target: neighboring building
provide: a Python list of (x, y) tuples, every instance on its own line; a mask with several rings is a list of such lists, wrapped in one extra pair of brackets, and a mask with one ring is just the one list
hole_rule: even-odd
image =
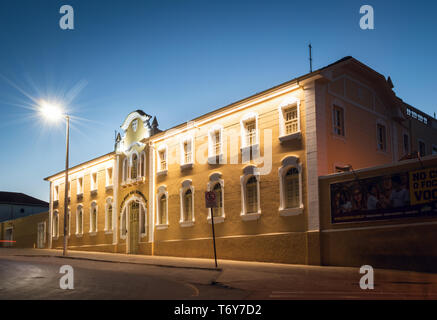
[[(411, 150), (405, 150), (404, 135), (408, 131), (410, 139), (423, 140), (427, 146), (423, 155), (431, 154), (431, 145), (437, 144), (437, 131), (434, 118), (427, 116), (427, 122), (409, 124), (406, 106), (393, 92), (391, 81), (352, 57), (346, 57), (326, 67), (231, 104), (165, 131), (159, 130), (156, 119), (150, 124), (151, 116), (139, 110), (130, 113), (121, 125), (122, 134), (117, 137), (115, 151), (76, 166), (69, 171), (69, 192), (68, 215), (69, 245), (71, 249), (196, 257), (212, 257), (210, 210), (205, 208), (204, 192), (211, 190), (217, 193), (219, 208), (213, 210), (219, 258), (297, 263), (320, 263), (320, 243), (319, 176), (331, 174), (344, 167), (356, 169), (397, 163), (400, 158), (417, 147), (409, 141)], [(49, 247), (60, 248), (63, 242), (64, 190), (64, 171), (46, 178), (50, 183), (50, 228)]]
[(49, 203), (35, 198), (22, 193), (10, 192), (6, 192), (0, 191), (0, 222), (3, 221), (11, 220), (43, 212), (47, 212), (49, 208)]
[(11, 220), (0, 222), (0, 240), (2, 240), (0, 247), (29, 248), (48, 248), (48, 236), (49, 238), (48, 228), (49, 216), (48, 211)]
[(437, 120), (433, 118), (421, 111), (407, 104), (404, 104), (404, 113), (407, 119), (403, 124), (403, 143), (404, 147), (403, 149), (404, 153), (419, 153), (420, 156), (433, 155), (437, 155), (437, 142), (435, 137), (435, 133), (437, 129)]

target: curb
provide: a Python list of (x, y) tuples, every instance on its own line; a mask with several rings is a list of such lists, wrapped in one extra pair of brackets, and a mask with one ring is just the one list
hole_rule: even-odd
[(170, 268), (193, 269), (198, 270), (217, 271), (221, 272), (224, 270), (221, 268), (197, 267), (195, 266), (181, 266), (161, 264), (151, 263), (132, 262), (128, 261), (117, 261), (111, 260), (97, 259), (82, 257), (65, 256), (51, 255), (27, 255), (23, 254), (25, 255), (14, 255), (12, 256), (23, 257), (51, 257), (56, 258), (71, 259), (91, 261), (97, 262), (116, 263), (143, 265), (161, 267)]

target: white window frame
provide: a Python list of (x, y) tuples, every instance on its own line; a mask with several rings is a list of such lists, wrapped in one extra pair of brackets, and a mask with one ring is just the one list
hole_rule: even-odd
[[(140, 178), (144, 178), (146, 175), (146, 170), (147, 166), (146, 161), (146, 155), (145, 151), (143, 151), (140, 153), (139, 162), (139, 170), (137, 176)], [(143, 173), (144, 170), (144, 175)]]
[[(166, 144), (161, 144), (157, 149), (157, 159), (158, 161), (157, 168), (158, 166), (157, 175), (166, 175), (168, 170), (168, 148)], [(163, 159), (161, 157), (161, 153), (164, 153), (165, 157), (165, 169), (161, 168), (161, 163)]]
[[(148, 223), (147, 214), (147, 209), (145, 205), (140, 201), (139, 204), (139, 232), (140, 238), (143, 238), (147, 236)], [(143, 209), (144, 211), (144, 218), (145, 220), (143, 222), (143, 218), (141, 212)], [(145, 233), (141, 232), (142, 225), (144, 225), (144, 229)]]
[[(83, 235), (83, 228), (84, 212), (83, 208), (84, 209), (82, 204), (79, 204), (76, 209), (76, 233), (75, 233), (77, 237), (79, 237)], [(79, 231), (79, 212), (82, 211), (82, 215), (81, 228), (82, 232), (80, 234)]]
[[(157, 203), (156, 208), (156, 221), (155, 226), (157, 230), (160, 230), (167, 229), (169, 225), (168, 216), (168, 210), (169, 204), (168, 193), (166, 187), (167, 186), (160, 186), (157, 191), (156, 199)], [(165, 195), (167, 205), (166, 206), (165, 219), (165, 223), (158, 223), (161, 208), (161, 204), (160, 200), (163, 195)]]
[[(129, 180), (134, 181), (139, 179), (140, 177), (140, 170), (139, 172), (140, 166), (140, 157), (138, 153), (139, 152), (133, 151), (129, 158), (129, 171), (128, 169), (129, 175)], [(136, 169), (136, 178), (132, 178), (133, 158), (135, 154), (137, 158)]]
[[(282, 166), (278, 170), (280, 194), (280, 201), (279, 212), (281, 216), (287, 216), (298, 215), (303, 213), (304, 206), (302, 196), (302, 166), (299, 161), (299, 157), (295, 156), (288, 156), (282, 160)], [(286, 203), (284, 182), (285, 176), (289, 169), (293, 168), (293, 167), (297, 169), (299, 173), (299, 206), (294, 208), (286, 208)]]
[(54, 185), (53, 192), (53, 201), (59, 201), (59, 185)]
[[(388, 137), (389, 135), (388, 131), (388, 127), (385, 121), (378, 119), (376, 122), (376, 138), (377, 150), (378, 152), (387, 153), (389, 152), (389, 141)], [(385, 129), (385, 149), (380, 149), (379, 144), (379, 126), (383, 126)]]
[[(256, 166), (250, 165), (243, 169), (243, 174), (240, 178), (241, 192), (242, 210), (240, 215), (243, 221), (247, 221), (256, 220), (260, 218), (261, 214), (260, 187), (260, 176), (258, 172)], [(253, 175), (256, 179), (257, 183), (257, 212), (253, 213), (247, 213), (247, 209), (246, 205), (247, 201), (246, 196), (246, 183)]]
[[(242, 149), (251, 147), (253, 148), (259, 146), (259, 140), (260, 136), (259, 131), (258, 114), (255, 112), (249, 112), (244, 115), (240, 121), (241, 133), (241, 147)], [(253, 122), (251, 121), (255, 121), (255, 129), (256, 135), (255, 140), (255, 144), (251, 145), (252, 146), (247, 145), (246, 124), (249, 122)]]
[(105, 176), (106, 187), (108, 190), (108, 188), (113, 186), (113, 178), (114, 171), (113, 166), (110, 166), (105, 169), (106, 177)]
[[(194, 188), (192, 185), (192, 181), (190, 180), (186, 180), (182, 183), (182, 187), (180, 189), (180, 220), (179, 222), (181, 227), (186, 227), (193, 226), (195, 221), (195, 212), (194, 203), (195, 205), (194, 196)], [(192, 190), (191, 191), (192, 197), (192, 220), (185, 221), (184, 218), (184, 198), (185, 194), (188, 189)]]
[[(105, 233), (110, 234), (114, 233), (113, 232), (113, 222), (114, 211), (113, 198), (111, 197), (107, 197), (105, 201)], [(113, 206), (112, 207), (112, 213), (110, 219), (112, 227), (110, 230), (109, 228), (108, 209), (109, 205)]]
[[(222, 177), (221, 173), (214, 173), (210, 175), (209, 181), (207, 185), (207, 191), (213, 191), (213, 189), (216, 184), (220, 184), (221, 188), (222, 202), (222, 206), (221, 215), (217, 217), (214, 217), (214, 224), (223, 223), (225, 219), (225, 209), (224, 188), (224, 181)], [(211, 213), (211, 209), (207, 208), (208, 211), (207, 216), (207, 221), (212, 224)], [(217, 201), (219, 201), (218, 198)]]
[[(194, 140), (193, 135), (190, 134), (183, 137), (180, 142), (180, 149), (181, 155), (180, 159), (181, 167), (182, 170), (189, 168), (192, 168), (194, 163), (194, 156), (195, 152), (194, 145)], [(185, 151), (184, 146), (187, 141), (191, 144), (191, 161), (189, 162), (185, 162)]]
[(122, 183), (125, 184), (127, 182), (128, 178), (129, 167), (128, 162), (128, 157), (126, 156), (123, 161), (122, 170)]
[[(59, 238), (59, 217), (59, 209), (58, 211), (57, 209), (53, 211), (52, 220), (52, 234), (53, 232), (52, 238), (56, 239), (55, 240)], [(54, 217), (57, 216), (57, 222), (55, 226), (55, 221)]]
[[(213, 164), (217, 164), (217, 157), (218, 159), (218, 163), (222, 163), (223, 155), (223, 136), (224, 130), (222, 125), (216, 124), (211, 127), (208, 132), (208, 163)], [(219, 131), (220, 137), (219, 148), (220, 150), (218, 154), (216, 154), (216, 148), (215, 133)]]
[[(98, 186), (98, 171), (96, 170), (97, 171), (92, 171), (90, 174), (90, 190), (93, 194), (93, 192), (97, 192)], [(94, 178), (94, 174), (95, 176), (95, 181)]]
[[(95, 200), (91, 202), (90, 211), (90, 227), (89, 231), (90, 235), (96, 235), (98, 231), (98, 206), (96, 201)], [(96, 210), (96, 219), (95, 224), (96, 230), (92, 230), (92, 220), (93, 216), (92, 213), (94, 207)]]
[[(300, 104), (300, 100), (293, 96), (290, 96), (281, 103), (278, 108), (279, 120), (279, 139), (281, 142), (290, 140), (298, 138), (301, 138), (301, 131)], [(296, 107), (297, 111), (297, 131), (289, 134), (286, 133), (285, 116), (285, 111), (291, 107)]]
[[(332, 128), (331, 128), (333, 136), (340, 139), (345, 139), (346, 137), (347, 128), (346, 123), (346, 110), (345, 106), (343, 102), (337, 99), (336, 99), (332, 102), (331, 109)], [(338, 108), (342, 110), (343, 117), (343, 121), (342, 125), (343, 133), (342, 135), (338, 134), (335, 129), (336, 128), (335, 121), (335, 114), (334, 112), (336, 108)]]
[(126, 232), (128, 227), (127, 222), (128, 224), (127, 214), (128, 216), (128, 208), (129, 207), (125, 206), (121, 213), (120, 218), (120, 238), (124, 240), (127, 238), (127, 232), (124, 235), (123, 232), (123, 218), (125, 221), (125, 230)]
[[(83, 195), (84, 187), (84, 178), (83, 174), (78, 176), (77, 176), (76, 180), (77, 188), (76, 187), (77, 191), (77, 196)], [(82, 181), (82, 183), (79, 182)]]

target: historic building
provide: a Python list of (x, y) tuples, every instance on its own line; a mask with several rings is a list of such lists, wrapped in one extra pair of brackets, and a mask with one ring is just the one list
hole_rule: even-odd
[[(351, 57), (346, 57), (326, 67), (274, 87), (169, 129), (161, 131), (155, 118), (141, 110), (132, 111), (123, 122), (113, 152), (73, 167), (69, 171), (68, 232), (70, 249), (128, 253), (198, 257), (212, 257), (211, 228), (211, 212), (205, 208), (204, 191), (215, 191), (219, 206), (213, 210), (218, 258), (299, 263), (320, 263), (320, 232), (319, 177), (337, 172), (395, 163), (404, 156), (418, 150), (422, 157), (432, 153), (437, 143), (436, 120), (406, 104), (394, 94), (392, 81)], [(63, 243), (64, 172), (46, 178), (50, 183), (49, 248), (61, 248)]]

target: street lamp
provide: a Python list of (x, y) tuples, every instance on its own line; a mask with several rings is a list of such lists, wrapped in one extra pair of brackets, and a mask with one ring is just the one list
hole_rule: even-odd
[(66, 153), (65, 176), (65, 183), (64, 206), (64, 231), (63, 252), (63, 256), (67, 255), (68, 230), (67, 229), (68, 203), (68, 178), (69, 156), (69, 123), (70, 117), (66, 114), (65, 114), (60, 106), (44, 101), (42, 101), (39, 107), (39, 111), (44, 118), (52, 122), (56, 122), (63, 118), (66, 120)]

